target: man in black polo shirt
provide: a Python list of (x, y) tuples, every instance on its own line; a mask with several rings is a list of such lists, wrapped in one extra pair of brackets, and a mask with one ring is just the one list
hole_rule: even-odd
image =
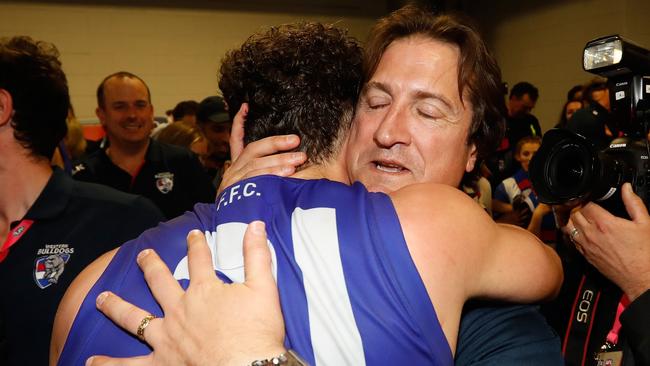
[(539, 92), (534, 85), (525, 81), (521, 81), (513, 86), (508, 99), (508, 117), (506, 120), (506, 137), (509, 139), (510, 149), (514, 150), (520, 140), (527, 136), (542, 136), (542, 130), (536, 117), (531, 114), (539, 96)]
[(527, 136), (542, 136), (542, 131), (538, 119), (530, 113), (534, 108), (539, 95), (538, 89), (533, 85), (527, 82), (519, 82), (513, 86), (510, 92), (507, 105), (508, 113), (506, 120), (506, 134), (497, 150), (493, 155), (489, 157), (486, 163), (491, 173), (490, 180), (492, 187), (496, 187), (503, 180), (511, 176), (519, 169), (519, 165), (514, 158), (514, 151), (520, 139)]
[(119, 72), (107, 76), (98, 87), (96, 113), (107, 134), (109, 146), (90, 155), (74, 166), (73, 175), (75, 179), (104, 184), (123, 191), (142, 195), (152, 200), (161, 210), (167, 218), (173, 218), (191, 209), (196, 202), (214, 202), (216, 192), (197, 157), (187, 149), (158, 142), (149, 137), (153, 127), (153, 107), (151, 103), (149, 89), (142, 79), (130, 72)]
[(70, 103), (66, 78), (62, 70), (56, 49), (53, 45), (34, 41), (27, 37), (0, 39), (0, 239), (0, 341), (0, 365), (47, 365), (51, 330), (57, 307), (65, 291), (77, 274), (97, 257), (155, 225), (163, 218), (162, 213), (147, 199), (123, 193), (103, 186), (75, 181), (58, 168), (53, 170), (49, 163), (55, 148), (67, 132), (66, 119)]

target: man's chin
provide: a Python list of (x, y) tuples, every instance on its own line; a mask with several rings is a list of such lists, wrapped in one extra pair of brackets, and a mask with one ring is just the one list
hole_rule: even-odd
[(387, 187), (379, 185), (380, 186), (374, 185), (370, 186), (366, 186), (366, 189), (370, 192), (383, 193), (388, 194), (392, 192), (394, 190), (391, 190)]
[(363, 178), (359, 181), (365, 185), (367, 190), (371, 192), (379, 192), (388, 194), (393, 192), (414, 182), (408, 181), (404, 179), (386, 180), (379, 181), (377, 180), (368, 180)]

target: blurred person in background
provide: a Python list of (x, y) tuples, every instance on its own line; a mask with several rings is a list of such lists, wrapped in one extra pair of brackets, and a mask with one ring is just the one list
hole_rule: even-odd
[(208, 142), (201, 130), (194, 126), (182, 122), (172, 124), (161, 131), (157, 138), (158, 141), (172, 145), (180, 146), (188, 149), (197, 155), (204, 166), (208, 157)]
[(222, 97), (216, 96), (211, 96), (202, 100), (199, 105), (197, 113), (197, 124), (203, 132), (208, 141), (208, 156), (205, 163), (215, 187), (219, 186), (224, 172), (230, 164), (230, 149), (229, 142), (232, 123), (227, 107)]

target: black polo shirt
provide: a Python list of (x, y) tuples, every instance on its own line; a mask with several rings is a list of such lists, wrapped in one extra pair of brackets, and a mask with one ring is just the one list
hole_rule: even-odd
[(517, 143), (523, 138), (529, 136), (537, 136), (542, 137), (542, 132), (541, 127), (537, 118), (530, 114), (526, 114), (518, 117), (507, 117), (506, 122), (506, 135), (509, 140), (510, 149), (515, 152)]
[[(137, 236), (145, 230), (154, 226), (163, 219), (162, 213), (148, 199), (123, 193), (101, 185), (77, 182), (57, 168), (45, 187), (23, 219), (34, 220), (32, 225), (11, 248), (8, 255), (0, 264), (0, 322), (4, 327), (0, 332), (0, 345), (0, 365), (47, 365), (51, 332), (57, 307), (66, 289), (81, 270), (102, 254)], [(14, 223), (12, 229), (16, 229), (18, 223)]]
[(99, 150), (83, 159), (73, 166), (73, 175), (75, 179), (90, 182), (104, 184), (125, 192), (141, 195), (148, 198), (156, 204), (167, 218), (172, 218), (192, 209), (194, 205), (199, 202), (207, 203), (215, 201), (216, 191), (195, 154), (184, 148), (163, 143), (150, 139), (150, 143), (145, 156), (145, 161), (138, 174), (134, 177), (114, 164), (107, 155), (105, 150)]

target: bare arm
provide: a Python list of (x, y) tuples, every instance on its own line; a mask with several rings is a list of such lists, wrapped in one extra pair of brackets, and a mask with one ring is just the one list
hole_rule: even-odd
[(541, 234), (542, 223), (544, 216), (551, 212), (551, 207), (548, 205), (540, 202), (533, 212), (530, 223), (528, 225), (527, 230), (529, 231), (540, 238)]
[(513, 208), (511, 204), (502, 201), (497, 199), (493, 199), (492, 202), (492, 207), (494, 212), (499, 213), (508, 213), (513, 211)]
[[(497, 224), (468, 198), (455, 188), (429, 184), (408, 187), (399, 191), (394, 195), (399, 216), (405, 231), (409, 248), (425, 253), (433, 250), (427, 257), (437, 262), (429, 264), (439, 267), (448, 266), (448, 275), (443, 277), (447, 281), (451, 272), (457, 272), (461, 275), (457, 280), (466, 289), (465, 298), (482, 297), (519, 302), (532, 302), (553, 297), (559, 289), (562, 278), (562, 267), (559, 259), (553, 250), (545, 245), (529, 232), (523, 229), (509, 225)], [(442, 253), (447, 256), (449, 263), (436, 259), (435, 253)]]
[(558, 256), (526, 230), (512, 226), (495, 224), (489, 215), (458, 189), (449, 186), (430, 184), (419, 184), (406, 187), (391, 194), (410, 253), (427, 290), (451, 348), (455, 349), (461, 313), (465, 301), (474, 297), (479, 297), (522, 302), (531, 302), (554, 296), (561, 284), (562, 270)]
[(487, 246), (483, 246), (483, 259), (481, 274), (477, 282), (479, 286), (476, 290), (475, 297), (487, 297), (516, 302), (534, 302), (553, 299), (559, 291), (563, 278), (563, 272), (561, 262), (555, 251), (551, 247), (544, 244), (531, 233), (519, 227), (502, 224), (495, 224), (496, 230), (488, 240)]
[(97, 259), (82, 271), (75, 279), (67, 290), (59, 306), (55, 317), (50, 348), (50, 365), (56, 365), (64, 346), (73, 322), (87, 294), (99, 278), (114, 256), (118, 249), (115, 249), (106, 253)]

